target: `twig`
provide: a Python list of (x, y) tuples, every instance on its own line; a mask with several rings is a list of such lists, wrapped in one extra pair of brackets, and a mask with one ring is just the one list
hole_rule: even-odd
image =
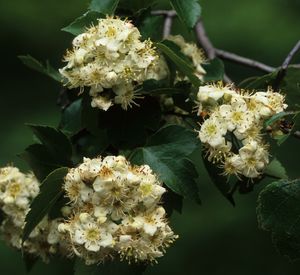
[(289, 65), (290, 64), (293, 57), (300, 49), (300, 40), (299, 40), (289, 53), (282, 64), (278, 72), (275, 80), (273, 86), (274, 91), (277, 91), (279, 88), (281, 82), (284, 78), (286, 74), (287, 69)]
[(216, 57), (216, 53), (215, 49), (213, 45), (206, 34), (205, 28), (204, 28), (202, 20), (199, 20), (196, 25), (195, 28), (196, 34), (198, 41), (201, 45), (206, 53), (208, 58), (210, 59), (214, 59)]
[(251, 67), (268, 73), (272, 72), (276, 70), (276, 68), (274, 67), (269, 66), (258, 61), (253, 60), (245, 57), (240, 56), (236, 54), (232, 53), (219, 49), (215, 49), (217, 56), (223, 59), (228, 60), (233, 62)]
[[(216, 56), (217, 55), (216, 50), (207, 35), (202, 21), (201, 18), (197, 23), (195, 27), (196, 34), (198, 41), (201, 45), (206, 53), (207, 57), (210, 59), (214, 59)], [(224, 75), (224, 81), (227, 83), (233, 83), (233, 82), (225, 73)]]
[(169, 10), (158, 10), (156, 11), (152, 11), (152, 15), (161, 15), (165, 16), (165, 18), (163, 30), (163, 39), (167, 38), (171, 33), (172, 23), (173, 23), (173, 19), (176, 15), (176, 12), (172, 10), (168, 11)]

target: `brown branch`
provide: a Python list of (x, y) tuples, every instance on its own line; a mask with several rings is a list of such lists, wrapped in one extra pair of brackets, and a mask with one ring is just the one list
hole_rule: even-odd
[[(217, 55), (216, 50), (207, 35), (202, 21), (201, 18), (197, 23), (195, 27), (195, 30), (198, 42), (200, 43), (204, 50), (206, 54), (209, 59), (214, 59)], [(233, 82), (225, 73), (224, 75), (224, 81), (227, 83), (233, 83)]]
[(277, 69), (274, 67), (272, 67), (255, 60), (253, 60), (249, 58), (243, 57), (236, 54), (232, 53), (219, 49), (215, 49), (217, 56), (223, 59), (234, 62), (240, 64), (244, 65), (269, 73), (274, 71)]
[(284, 78), (286, 74), (287, 69), (293, 57), (300, 49), (300, 40), (299, 40), (289, 53), (283, 62), (278, 72), (275, 80), (273, 86), (274, 91), (277, 91), (279, 88), (280, 84)]
[(208, 37), (205, 30), (202, 20), (199, 20), (196, 25), (195, 28), (197, 38), (199, 43), (200, 43), (204, 50), (206, 54), (209, 59), (214, 59), (216, 56), (216, 52), (214, 47), (212, 43)]
[(176, 15), (176, 12), (172, 10), (159, 10), (155, 11), (152, 11), (151, 15), (161, 15), (165, 17), (164, 25), (163, 30), (163, 39), (166, 39), (171, 33), (171, 32), (172, 27), (173, 19)]

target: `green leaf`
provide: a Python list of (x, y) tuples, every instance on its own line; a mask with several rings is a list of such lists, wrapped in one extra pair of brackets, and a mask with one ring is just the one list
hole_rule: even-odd
[(136, 164), (148, 164), (159, 177), (161, 181), (165, 183), (172, 191), (182, 196), (191, 198), (200, 203), (198, 187), (195, 180), (198, 176), (193, 163), (186, 158), (196, 149), (199, 144), (199, 142), (195, 134), (191, 131), (181, 126), (171, 125), (161, 129), (149, 139), (145, 147), (139, 148), (134, 151), (131, 158), (131, 161)]
[(62, 31), (64, 31), (70, 33), (74, 35), (78, 35), (82, 33), (86, 30), (86, 28), (91, 26), (93, 24), (97, 24), (98, 20), (99, 19), (104, 17), (104, 15), (96, 11), (89, 11), (84, 14), (76, 19), (70, 24), (62, 29)]
[(120, 2), (119, 6), (124, 9), (129, 10), (133, 13), (136, 14), (140, 13), (150, 7), (154, 5), (157, 0), (120, 0)]
[(273, 124), (283, 118), (287, 116), (289, 116), (293, 115), (294, 117), (298, 115), (300, 111), (284, 111), (279, 113), (278, 113), (274, 115), (269, 119), (265, 121), (265, 127), (271, 126)]
[(263, 76), (255, 78), (254, 80), (248, 80), (242, 85), (244, 86), (243, 88), (251, 90), (252, 89), (267, 89), (268, 86), (272, 86), (277, 75), (277, 72), (273, 72)]
[(215, 81), (219, 80), (223, 80), (224, 76), (224, 65), (223, 61), (217, 58), (210, 60), (209, 64), (204, 64), (202, 65), (206, 73), (204, 77), (204, 82)]
[(146, 80), (143, 84), (142, 89), (140, 92), (142, 94), (160, 95), (163, 94), (168, 95), (181, 94), (185, 94), (186, 96), (187, 91), (187, 87), (188, 85), (183, 86), (177, 85), (173, 87), (170, 87), (167, 85), (165, 80), (161, 81), (158, 81), (154, 79), (148, 79), (150, 80)]
[(55, 204), (58, 199), (60, 198), (63, 193), (62, 185), (65, 177), (69, 169), (64, 167), (56, 170), (49, 174), (46, 179), (42, 182), (39, 195), (35, 198), (31, 204), (29, 212), (26, 217), (26, 223), (23, 232), (22, 240), (23, 242), (27, 240), (30, 234), (39, 223), (48, 213)]
[(82, 128), (81, 118), (82, 106), (82, 99), (78, 99), (70, 104), (67, 108), (65, 108), (62, 114), (61, 122), (60, 123), (60, 127), (59, 127), (66, 135), (71, 136), (79, 132)]
[(38, 125), (28, 124), (29, 128), (30, 127), (34, 134), (41, 142), (46, 148), (53, 158), (54, 159), (59, 159), (61, 164), (68, 166), (72, 165), (71, 161), (70, 161), (72, 154), (72, 147), (70, 142), (66, 135), (61, 132), (61, 131), (48, 126), (42, 126)]
[(273, 242), (281, 254), (287, 256), (291, 259), (300, 259), (300, 183), (300, 179), (292, 181), (282, 180), (271, 183), (262, 190), (259, 196), (257, 206), (257, 215), (259, 227), (264, 230), (271, 232)]
[(286, 170), (280, 162), (275, 158), (269, 163), (269, 164), (266, 168), (264, 172), (267, 176), (279, 179), (286, 179), (288, 178)]
[(89, 10), (93, 11), (106, 15), (113, 15), (119, 3), (119, 0), (92, 0), (89, 7)]
[(203, 153), (202, 159), (203, 157), (203, 162), (208, 173), (213, 183), (225, 198), (234, 206), (235, 206), (235, 202), (233, 196), (234, 191), (235, 191), (234, 187), (236, 183), (232, 184), (227, 178), (220, 174), (224, 172), (214, 164), (208, 161), (204, 154)]
[(300, 69), (292, 68), (288, 68), (288, 69), (284, 78), (280, 86), (280, 89), (287, 95), (286, 98), (287, 104), (288, 102), (289, 107), (293, 107), (298, 104), (299, 104), (300, 100)]
[(201, 14), (201, 8), (198, 0), (170, 0), (170, 2), (173, 7), (177, 13), (178, 16), (181, 21), (189, 28), (193, 28), (199, 19)]
[(22, 55), (17, 57), (22, 61), (22, 63), (25, 65), (31, 69), (32, 69), (50, 77), (55, 80), (59, 82), (63, 81), (62, 80), (62, 78), (60, 74), (57, 69), (53, 68), (48, 61), (46, 61), (46, 65), (44, 65), (40, 62), (31, 56), (29, 55)]
[(191, 82), (195, 87), (199, 87), (201, 83), (201, 82), (198, 77), (194, 74), (195, 70), (195, 69), (188, 58), (182, 54), (179, 47), (174, 43), (171, 41), (165, 40), (163, 41), (155, 44), (177, 67), (178, 70), (188, 77)]
[(157, 41), (161, 39), (162, 35), (162, 28), (164, 19), (160, 16), (152, 16), (151, 14), (145, 18), (142, 22), (140, 27), (139, 28), (143, 40), (145, 40), (149, 38), (153, 41)]
[(26, 161), (39, 181), (43, 181), (48, 174), (52, 171), (63, 165), (64, 164), (60, 164), (60, 159), (56, 159), (52, 156), (44, 145), (40, 144), (34, 144), (27, 147), (24, 152), (19, 155), (22, 159)]

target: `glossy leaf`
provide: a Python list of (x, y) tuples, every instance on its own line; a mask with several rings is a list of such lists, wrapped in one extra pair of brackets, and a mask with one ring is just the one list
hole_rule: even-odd
[(89, 10), (93, 11), (98, 12), (105, 15), (113, 15), (118, 5), (119, 1), (120, 0), (92, 0), (89, 7)]
[(62, 31), (68, 32), (74, 35), (78, 35), (84, 32), (86, 28), (91, 26), (93, 24), (97, 24), (98, 19), (102, 18), (105, 16), (104, 15), (96, 11), (88, 11), (83, 15), (74, 20), (74, 21), (67, 26), (62, 29)]
[(267, 231), (270, 231), (272, 235), (272, 239), (275, 245), (281, 254), (287, 256), (291, 259), (299, 259), (300, 257), (300, 203), (300, 180), (289, 181), (285, 180), (281, 180), (272, 183), (265, 187), (261, 192), (258, 199), (257, 213), (258, 223), (260, 228)]
[(217, 58), (215, 58), (208, 63), (210, 64), (203, 64), (203, 67), (206, 72), (205, 76), (204, 77), (204, 82), (215, 81), (219, 80), (223, 80), (224, 76), (224, 65), (223, 61)]
[(54, 159), (58, 159), (61, 161), (58, 163), (62, 163), (68, 166), (72, 164), (70, 160), (72, 155), (72, 147), (70, 142), (66, 135), (61, 132), (61, 131), (51, 127), (38, 125), (28, 124), (29, 128), (30, 127), (34, 134), (41, 142), (46, 148), (53, 158)]
[(58, 70), (52, 67), (48, 61), (47, 61), (45, 65), (44, 65), (33, 57), (29, 55), (22, 55), (17, 57), (22, 61), (22, 63), (31, 69), (41, 73), (50, 77), (56, 81), (61, 82), (62, 78)]
[(181, 126), (170, 125), (161, 129), (149, 139), (145, 147), (139, 148), (134, 151), (131, 157), (131, 161), (135, 164), (148, 164), (165, 184), (174, 192), (182, 196), (191, 198), (200, 203), (198, 187), (195, 180), (198, 176), (193, 163), (186, 158), (198, 147), (199, 143), (197, 138), (193, 132)]
[(39, 223), (48, 213), (63, 193), (62, 184), (63, 186), (63, 180), (66, 175), (69, 169), (64, 167), (63, 168), (59, 168), (54, 171), (48, 175), (46, 179), (42, 182), (39, 195), (35, 198), (31, 204), (29, 212), (26, 217), (26, 223), (23, 232), (22, 241), (24, 242), (30, 235), (30, 234)]
[(191, 82), (194, 86), (199, 87), (201, 83), (201, 82), (198, 77), (194, 74), (195, 70), (192, 64), (187, 58), (187, 57), (182, 54), (179, 47), (174, 43), (171, 41), (165, 40), (159, 43), (156, 43), (156, 45), (176, 66), (178, 70), (188, 77)]
[(193, 28), (200, 17), (201, 13), (201, 8), (198, 0), (170, 0), (171, 4), (176, 11), (181, 21), (189, 28)]

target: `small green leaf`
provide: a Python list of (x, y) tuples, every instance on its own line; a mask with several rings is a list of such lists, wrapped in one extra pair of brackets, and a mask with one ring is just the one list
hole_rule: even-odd
[(26, 223), (23, 231), (22, 242), (26, 241), (31, 233), (34, 229), (44, 217), (44, 216), (48, 214), (51, 209), (63, 193), (62, 185), (63, 185), (64, 178), (68, 172), (68, 168), (63, 167), (56, 170), (49, 174), (46, 179), (42, 182), (39, 195), (35, 198), (31, 204), (29, 212), (26, 217)]
[(280, 162), (275, 158), (269, 163), (269, 164), (266, 168), (264, 172), (267, 176), (279, 179), (286, 179), (288, 178), (286, 170)]
[(145, 147), (139, 148), (134, 151), (131, 158), (131, 161), (136, 164), (148, 164), (165, 184), (174, 192), (182, 196), (191, 198), (198, 202), (200, 202), (197, 183), (195, 180), (198, 176), (193, 163), (186, 158), (196, 149), (199, 144), (199, 142), (195, 134), (191, 131), (181, 126), (171, 125), (161, 129), (149, 139)]
[(38, 125), (28, 124), (29, 128), (30, 127), (34, 134), (41, 142), (47, 149), (53, 158), (54, 159), (61, 159), (60, 163), (65, 163), (63, 164), (67, 166), (72, 165), (72, 164), (70, 160), (72, 155), (72, 147), (70, 142), (66, 135), (61, 132), (61, 131), (48, 126), (42, 126)]
[(62, 116), (59, 129), (60, 128), (66, 135), (71, 136), (79, 132), (82, 128), (81, 118), (82, 106), (82, 99), (78, 99), (70, 104), (68, 107), (63, 110)]
[(92, 0), (89, 7), (89, 10), (93, 11), (106, 15), (113, 15), (119, 3), (119, 0)]
[(171, 4), (176, 11), (181, 21), (189, 28), (193, 28), (199, 19), (201, 14), (201, 8), (198, 0), (170, 0)]
[(194, 74), (195, 70), (193, 66), (186, 56), (184, 56), (181, 52), (179, 47), (174, 43), (171, 41), (165, 40), (159, 43), (156, 43), (156, 46), (176, 65), (178, 70), (188, 77), (191, 82), (195, 87), (199, 87), (201, 83), (201, 82), (198, 77)]
[(78, 35), (82, 33), (86, 30), (86, 28), (91, 26), (93, 24), (97, 24), (98, 20), (99, 19), (104, 17), (104, 15), (98, 12), (94, 11), (88, 11), (83, 15), (74, 20), (72, 23), (62, 29), (62, 31), (68, 32), (74, 35)]
[(279, 113), (278, 113), (274, 115), (269, 119), (265, 121), (265, 127), (271, 126), (273, 124), (283, 118), (287, 116), (289, 116), (293, 115), (294, 117), (298, 115), (300, 111), (284, 111)]
[(22, 63), (25, 65), (31, 69), (32, 69), (50, 77), (55, 80), (59, 82), (61, 82), (62, 78), (60, 74), (57, 69), (53, 68), (48, 61), (46, 61), (46, 65), (44, 65), (40, 62), (31, 56), (29, 55), (22, 55), (17, 57), (22, 61)]
[(267, 185), (260, 193), (257, 204), (257, 215), (259, 227), (264, 230), (271, 232), (273, 242), (281, 254), (287, 256), (292, 260), (300, 258), (300, 184), (300, 180), (289, 181), (285, 180), (280, 180)]
[(141, 13), (145, 10), (154, 5), (157, 0), (120, 0), (120, 2), (119, 6), (123, 9), (130, 10), (134, 15)]
[(277, 72), (273, 72), (263, 76), (252, 79), (254, 80), (249, 80), (244, 83), (243, 85), (245, 89), (250, 89), (248, 90), (255, 89), (267, 89), (268, 86), (272, 86), (273, 83), (276, 78), (277, 74)]
[(219, 80), (223, 80), (224, 76), (224, 65), (223, 61), (217, 58), (210, 60), (209, 64), (204, 64), (202, 65), (206, 73), (204, 77), (204, 82), (215, 81)]
[(142, 94), (160, 95), (163, 94), (167, 95), (182, 94), (186, 94), (187, 89), (187, 86), (182, 87), (178, 85), (179, 86), (169, 87), (170, 86), (166, 85), (166, 81), (158, 81), (154, 79), (149, 79), (144, 82), (141, 91), (138, 91)]

